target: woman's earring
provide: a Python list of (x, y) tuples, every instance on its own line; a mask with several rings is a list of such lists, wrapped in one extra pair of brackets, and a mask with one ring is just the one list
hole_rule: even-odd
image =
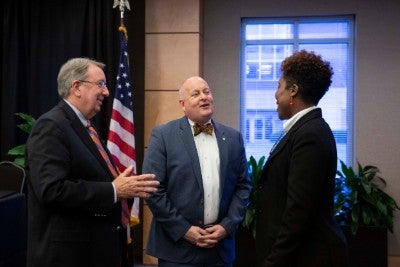
[(289, 102), (290, 107), (293, 107), (293, 98), (291, 96), (290, 104)]

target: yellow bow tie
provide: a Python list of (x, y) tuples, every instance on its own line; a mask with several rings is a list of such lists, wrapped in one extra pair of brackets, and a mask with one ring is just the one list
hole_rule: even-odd
[(194, 136), (196, 136), (202, 132), (203, 132), (209, 135), (212, 135), (213, 131), (213, 127), (211, 123), (209, 123), (205, 125), (201, 125), (197, 123), (195, 123), (194, 127), (193, 125), (194, 131)]

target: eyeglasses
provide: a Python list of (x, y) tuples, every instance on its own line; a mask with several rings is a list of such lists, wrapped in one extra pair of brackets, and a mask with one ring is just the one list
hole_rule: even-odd
[(95, 82), (83, 80), (79, 80), (79, 82), (83, 82), (95, 84), (100, 88), (102, 89), (107, 87), (107, 83), (104, 81), (99, 81)]

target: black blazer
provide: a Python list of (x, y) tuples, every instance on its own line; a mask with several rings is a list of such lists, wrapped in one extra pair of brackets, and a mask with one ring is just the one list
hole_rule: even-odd
[(312, 267), (347, 266), (347, 249), (344, 235), (334, 221), (333, 214), (334, 184), (337, 162), (336, 144), (331, 130), (322, 117), (320, 108), (311, 111), (298, 120), (271, 153), (264, 168), (259, 189), (259, 197), (256, 227), (257, 266), (285, 266)]
[(28, 239), (27, 266), (75, 266), (101, 266), (108, 267), (121, 265), (121, 251), (123, 244), (120, 236), (124, 236), (120, 223), (120, 204), (114, 204), (114, 194), (111, 182), (113, 177), (86, 129), (73, 111), (63, 99), (58, 105), (37, 120), (27, 142), (26, 160), (28, 175)]

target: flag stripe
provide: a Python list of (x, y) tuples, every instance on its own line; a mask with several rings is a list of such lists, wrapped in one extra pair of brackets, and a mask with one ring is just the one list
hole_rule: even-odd
[(122, 103), (117, 99), (116, 98), (113, 104), (113, 110), (115, 110), (116, 111), (112, 113), (112, 115), (111, 119), (117, 121), (127, 132), (134, 133), (134, 129), (133, 116), (132, 112), (124, 106), (123, 107)]
[(127, 132), (124, 128), (122, 128), (118, 122), (114, 120), (111, 120), (110, 123), (109, 135), (108, 140), (112, 139), (115, 136), (113, 135), (110, 136), (110, 132), (116, 133), (119, 137), (124, 143), (123, 145), (126, 145), (134, 148), (135, 146), (135, 140), (133, 135), (131, 132)]
[(120, 147), (114, 143), (109, 141), (107, 145), (108, 148), (112, 155), (117, 158), (121, 165), (122, 165), (122, 169), (120, 170), (123, 170), (131, 165), (134, 165), (135, 168), (136, 163), (133, 158), (126, 154), (120, 149), (122, 147)]
[(114, 163), (118, 169), (119, 170), (124, 170), (126, 167), (122, 164), (120, 162), (118, 158), (113, 155), (112, 156)]
[(109, 134), (109, 139), (110, 143), (114, 144), (119, 151), (115, 149), (115, 153), (122, 153), (128, 157), (129, 159), (130, 160), (122, 161), (121, 161), (125, 166), (126, 167), (127, 167), (132, 164), (135, 159), (134, 157), (130, 157), (129, 155), (132, 155), (135, 151), (133, 147), (126, 144), (121, 138), (121, 136), (116, 133), (112, 131), (110, 131)]

